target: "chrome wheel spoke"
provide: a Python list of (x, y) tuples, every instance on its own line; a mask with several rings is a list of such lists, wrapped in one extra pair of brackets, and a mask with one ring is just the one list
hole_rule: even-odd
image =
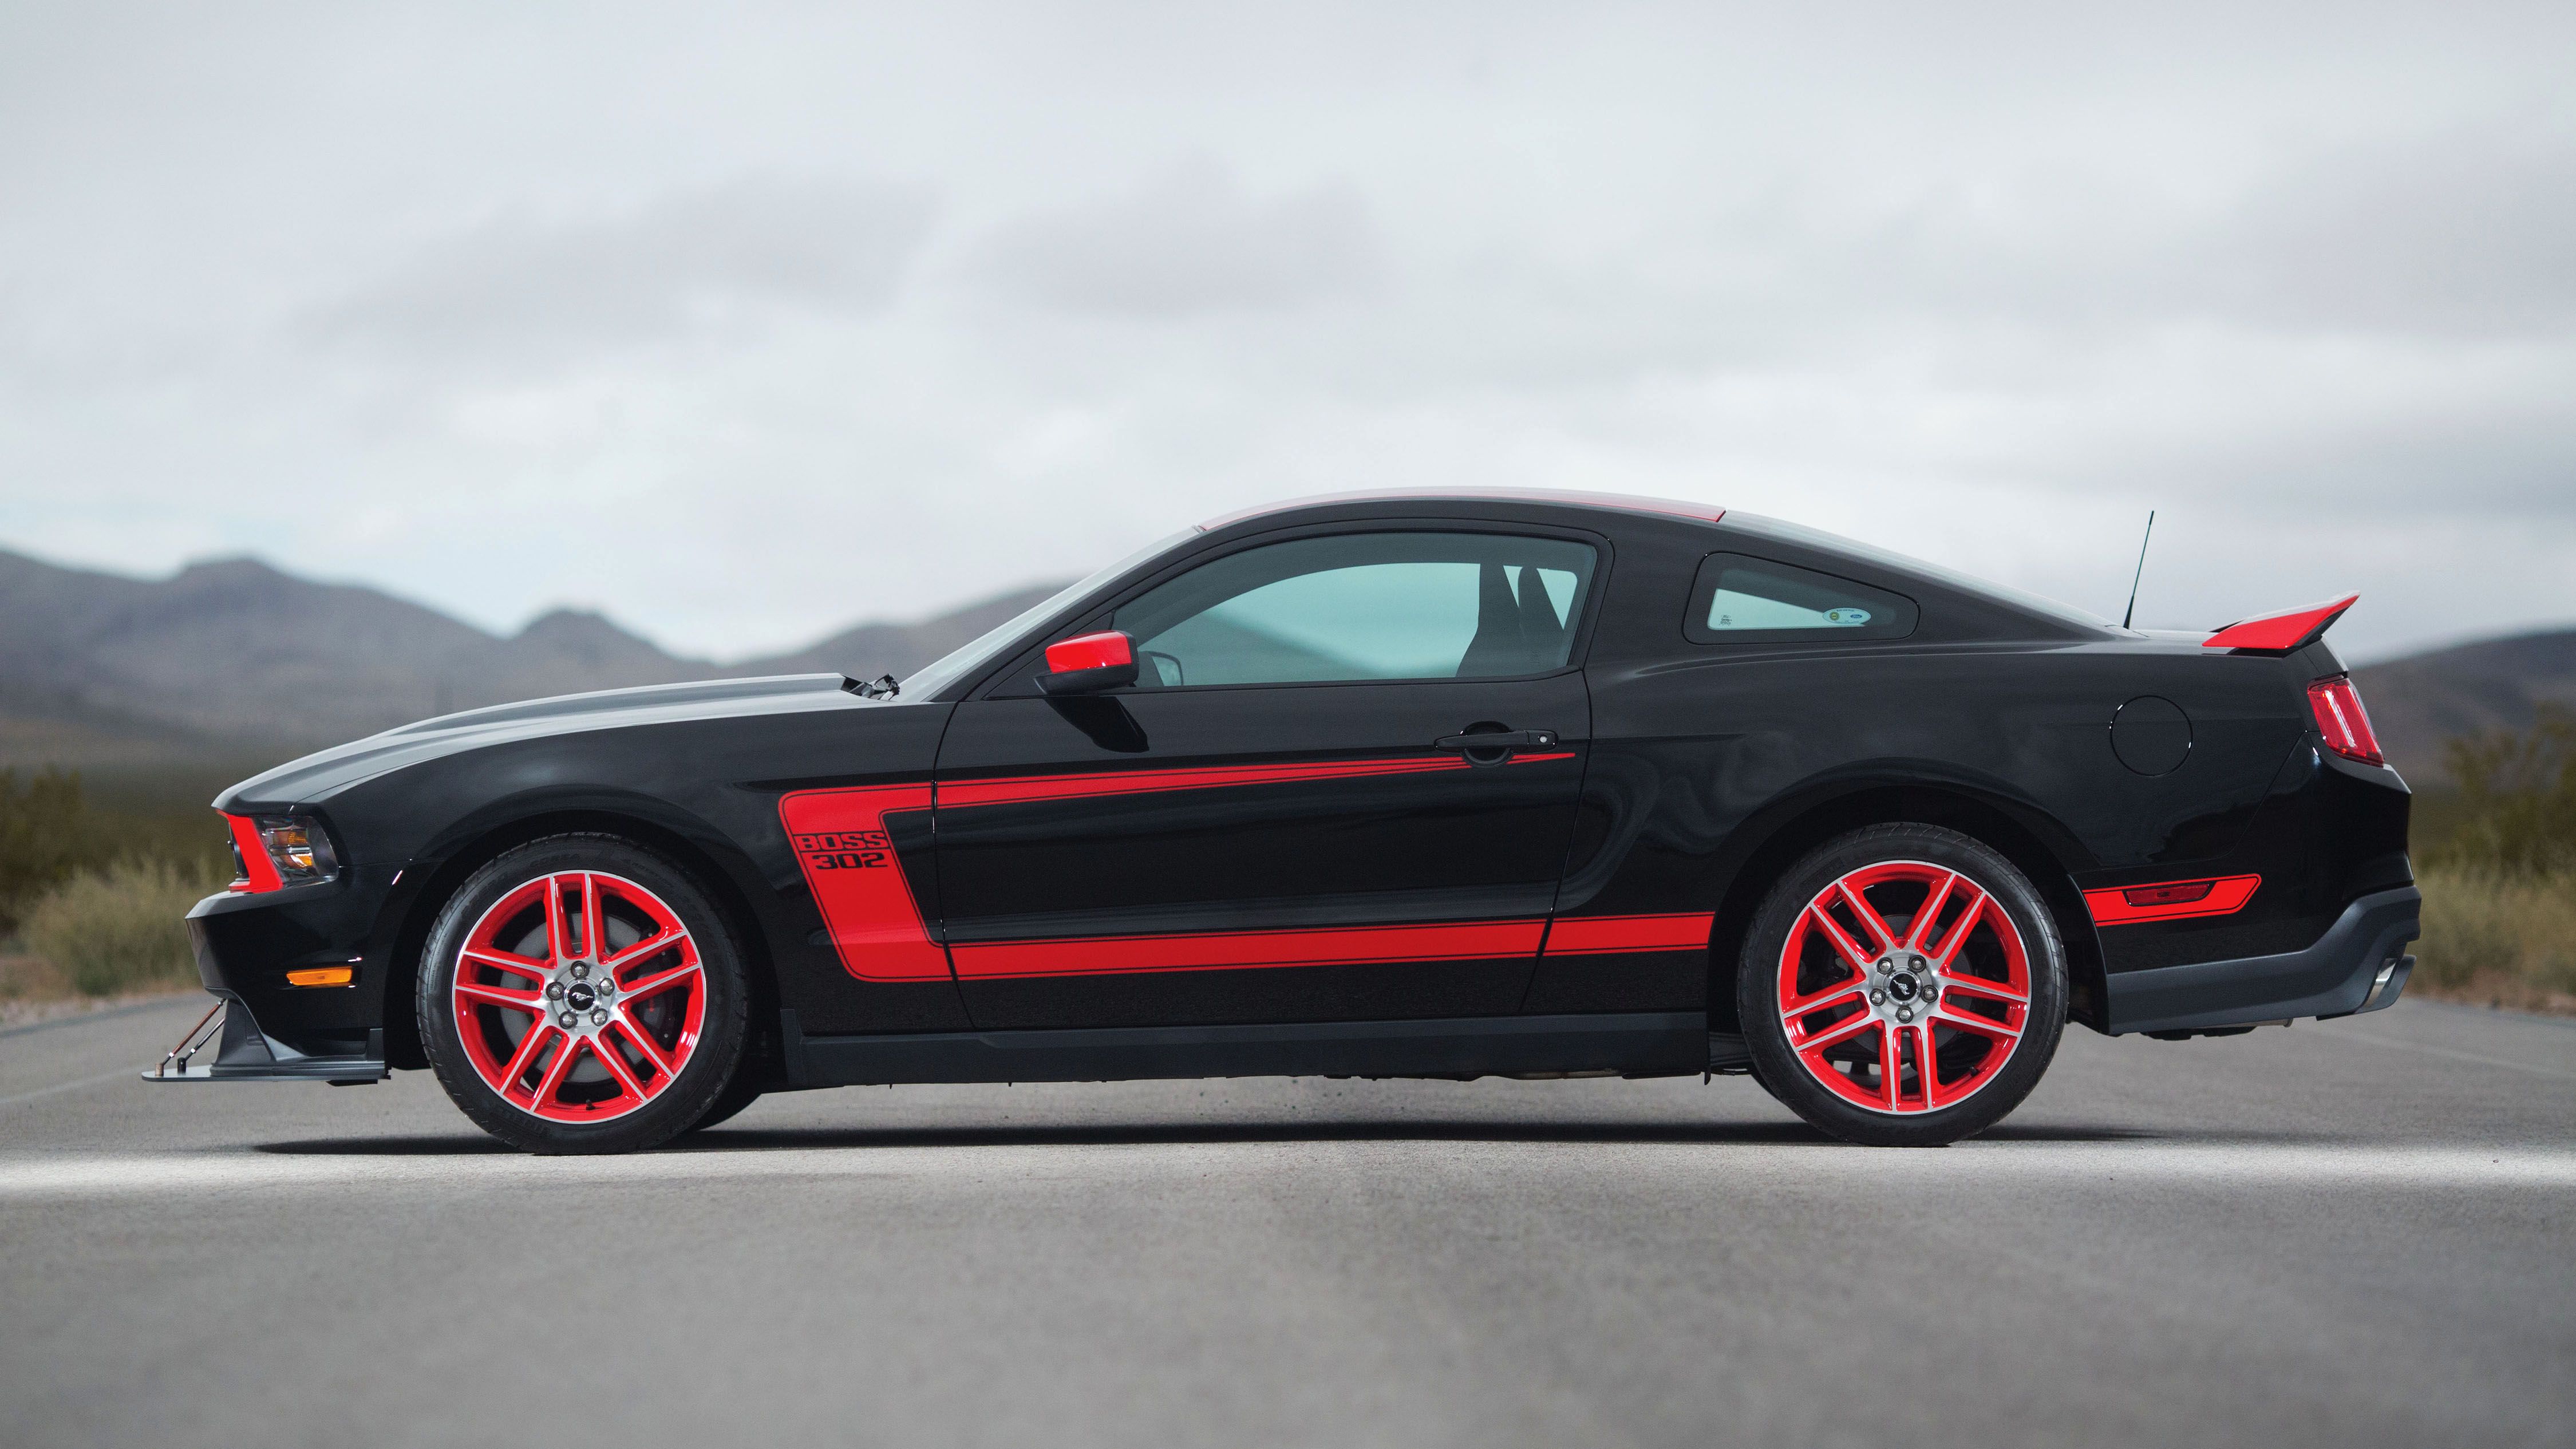
[(1877, 1018), (1870, 1012), (1862, 1011), (1842, 1020), (1803, 1040), (1792, 1034), (1791, 1049), (1801, 1055), (1808, 1055), (1859, 1037), (1869, 1028), (1877, 1024)]
[(612, 1022), (612, 1026), (622, 1038), (634, 1046), (663, 1079), (675, 1074), (676, 1066), (663, 1049), (639, 1023), (621, 1015)]
[(455, 994), (462, 1000), (540, 1015), (545, 1011), (544, 997), (537, 991), (519, 991), (460, 981), (454, 987)]

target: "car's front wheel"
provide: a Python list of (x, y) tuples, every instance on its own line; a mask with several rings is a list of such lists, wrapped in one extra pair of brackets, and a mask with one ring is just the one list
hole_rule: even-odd
[(732, 1084), (744, 1053), (748, 999), (741, 952), (709, 898), (685, 872), (653, 851), (613, 836), (553, 836), (508, 851), (472, 875), (441, 909), (425, 948), (416, 1003), (423, 1042), (443, 1087), (468, 1117), (505, 1142), (540, 1153), (618, 1152), (654, 1146), (700, 1123)]
[(1790, 868), (1756, 913), (1738, 969), (1738, 1007), (1758, 1073), (1774, 1095), (1812, 1125), (1844, 1140), (1871, 1145), (1938, 1145), (1971, 1135), (2001, 1119), (2029, 1095), (2054, 1055), (2067, 1011), (2064, 953), (2052, 918), (2030, 881), (2000, 853), (1959, 832), (1927, 825), (1872, 826), (1827, 843)]

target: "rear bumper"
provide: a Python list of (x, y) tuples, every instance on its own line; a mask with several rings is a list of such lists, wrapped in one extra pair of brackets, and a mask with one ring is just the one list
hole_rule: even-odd
[(2409, 886), (2368, 894), (2352, 902), (2320, 939), (2302, 951), (2116, 973), (2106, 978), (2109, 1033), (2201, 1031), (2307, 1017), (2329, 1017), (2379, 1009), (2395, 1001), (2413, 964), (2403, 947), (2419, 937), (2420, 891)]

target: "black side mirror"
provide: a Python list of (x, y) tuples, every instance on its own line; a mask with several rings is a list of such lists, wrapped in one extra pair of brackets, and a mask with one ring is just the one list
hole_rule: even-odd
[(1139, 676), (1132, 638), (1125, 633), (1113, 630), (1067, 639), (1048, 646), (1045, 652), (1047, 671), (1034, 679), (1042, 691), (1050, 696), (1093, 693), (1134, 684)]

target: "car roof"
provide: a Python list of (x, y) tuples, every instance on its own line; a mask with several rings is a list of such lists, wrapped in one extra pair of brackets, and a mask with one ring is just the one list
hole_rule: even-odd
[(1682, 517), (1712, 523), (1724, 518), (1726, 509), (1700, 502), (1578, 490), (1498, 488), (1494, 489), (1430, 489), (1363, 491), (1309, 496), (1261, 505), (1227, 514), (1196, 525), (1198, 533), (1213, 532), (1248, 520), (1311, 508), (1342, 504), (1418, 502), (1448, 504), (1477, 502), (1535, 504)]

